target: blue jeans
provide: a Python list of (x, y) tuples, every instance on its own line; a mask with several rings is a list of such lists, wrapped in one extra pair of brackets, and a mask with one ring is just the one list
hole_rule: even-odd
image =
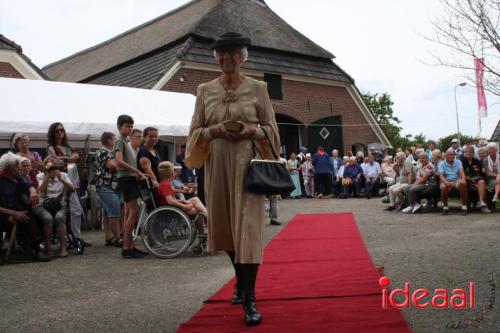
[(374, 193), (373, 193), (375, 189), (378, 189), (379, 179), (380, 178), (370, 179), (367, 178), (365, 181), (365, 194), (368, 195), (374, 195)]
[(119, 218), (120, 214), (121, 196), (119, 192), (107, 187), (102, 186), (97, 192), (99, 201), (101, 205), (104, 210), (105, 215), (108, 219), (112, 219)]

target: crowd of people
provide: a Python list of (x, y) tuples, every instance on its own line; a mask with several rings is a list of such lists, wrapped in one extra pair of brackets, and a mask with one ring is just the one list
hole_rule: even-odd
[(404, 213), (418, 213), (423, 207), (421, 200), (425, 198), (427, 205), (436, 207), (441, 201), (443, 214), (448, 214), (449, 210), (448, 200), (450, 193), (458, 196), (462, 204), (461, 210), (464, 215), (468, 214), (473, 203), (484, 213), (490, 213), (500, 194), (500, 167), (497, 143), (480, 140), (477, 146), (471, 143), (461, 147), (457, 138), (453, 139), (449, 148), (444, 153), (437, 149), (434, 141), (428, 140), (426, 150), (423, 144), (403, 150), (398, 149), (394, 157), (387, 154), (385, 148), (378, 152), (373, 150), (366, 156), (360, 151), (354, 155), (350, 152), (341, 158), (337, 149), (333, 150), (330, 155), (320, 146), (313, 155), (307, 152), (307, 148), (302, 147), (299, 154), (292, 153), (288, 161), (288, 168), (296, 189), (290, 194), (291, 198), (305, 197), (322, 199), (335, 197), (345, 199), (350, 197), (359, 198), (364, 197), (368, 199), (379, 195), (383, 191), (389, 204), (385, 211), (400, 211)]
[[(84, 248), (92, 245), (81, 238), (81, 225), (84, 212), (79, 194), (80, 180), (77, 164), (81, 156), (69, 145), (63, 124), (58, 122), (51, 125), (47, 132), (48, 146), (43, 155), (31, 149), (29, 137), (22, 134), (16, 134), (12, 141), (14, 149), (0, 157), (0, 234), (12, 232), (17, 225), (17, 243), (21, 252), (39, 261), (47, 261), (55, 257), (65, 258), (68, 254), (67, 245), (76, 247), (78, 255), (84, 252)], [(98, 201), (103, 213), (104, 245), (122, 248), (121, 256), (125, 258), (142, 258), (148, 254), (136, 248), (132, 238), (132, 231), (138, 222), (141, 181), (148, 179), (158, 195), (159, 203), (177, 206), (190, 215), (202, 214), (207, 218), (208, 214), (202, 201), (196, 195), (195, 187), (191, 184), (194, 180), (194, 173), (183, 165), (183, 152), (176, 157), (182, 165), (162, 160), (155, 148), (158, 142), (158, 129), (149, 126), (143, 130), (133, 128), (134, 121), (130, 116), (122, 115), (117, 120), (119, 138), (109, 131), (101, 134), (102, 147), (96, 151), (94, 161), (91, 166), (93, 170), (89, 184), (95, 186)], [(203, 224), (198, 226), (198, 233), (207, 233)]]

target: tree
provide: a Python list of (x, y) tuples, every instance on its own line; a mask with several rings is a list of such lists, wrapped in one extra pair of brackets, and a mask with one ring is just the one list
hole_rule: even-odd
[(436, 33), (431, 37), (423, 37), (428, 40), (436, 43), (452, 51), (453, 57), (444, 57), (434, 53), (432, 55), (439, 65), (455, 68), (462, 70), (469, 81), (475, 87), (475, 76), (474, 59), (484, 58), (484, 89), (495, 95), (500, 97), (500, 1), (496, 0), (441, 0), (445, 13), (443, 17), (432, 22)]
[(365, 103), (372, 112), (377, 122), (381, 127), (387, 137), (393, 146), (400, 135), (401, 127), (398, 126), (401, 122), (394, 114), (392, 107), (394, 103), (391, 99), (390, 95), (386, 93), (379, 95), (378, 93), (374, 94), (370, 94), (369, 92), (362, 95)]
[(473, 137), (461, 134), (460, 137), (458, 137), (457, 133), (456, 133), (443, 137), (438, 140), (437, 147), (444, 153), (451, 145), (451, 141), (455, 138), (459, 138), (459, 140), (462, 146), (466, 143), (473, 141)]

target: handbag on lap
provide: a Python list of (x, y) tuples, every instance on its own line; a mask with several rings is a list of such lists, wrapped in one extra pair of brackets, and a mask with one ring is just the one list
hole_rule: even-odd
[(261, 127), (265, 135), (273, 155), (274, 160), (258, 159), (256, 155), (258, 150), (253, 139), (252, 142), (253, 154), (254, 156), (250, 163), (245, 181), (245, 190), (252, 193), (270, 195), (287, 194), (293, 191), (295, 188), (288, 169), (285, 162), (279, 160), (273, 147), (270, 142), (269, 138), (265, 129)]

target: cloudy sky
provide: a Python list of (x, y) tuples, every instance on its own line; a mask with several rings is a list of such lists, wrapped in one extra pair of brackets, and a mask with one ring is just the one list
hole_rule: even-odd
[[(336, 56), (335, 62), (351, 75), (362, 92), (387, 92), (393, 97), (395, 114), (401, 119), (404, 133), (416, 134), (421, 132), (431, 138), (438, 138), (456, 131), (454, 92), (455, 85), (463, 81), (462, 74), (452, 69), (427, 65), (433, 61), (428, 52), (440, 52), (434, 45), (423, 39), (421, 35), (431, 35), (433, 31), (430, 21), (442, 15), (442, 8), (438, 0), (403, 1), (389, 0), (370, 1), (318, 0), (305, 1), (291, 0), (266, 0), (267, 4), (279, 15), (298, 30)], [(103, 41), (188, 2), (181, 0), (0, 0), (0, 33), (22, 46), (25, 53), (40, 67)], [(475, 136), (479, 132), (475, 88), (470, 86), (457, 88), (458, 109), (460, 117), (460, 128), (463, 133)], [(489, 117), (483, 121), (483, 135), (489, 135), (500, 116), (500, 98), (488, 95)]]

